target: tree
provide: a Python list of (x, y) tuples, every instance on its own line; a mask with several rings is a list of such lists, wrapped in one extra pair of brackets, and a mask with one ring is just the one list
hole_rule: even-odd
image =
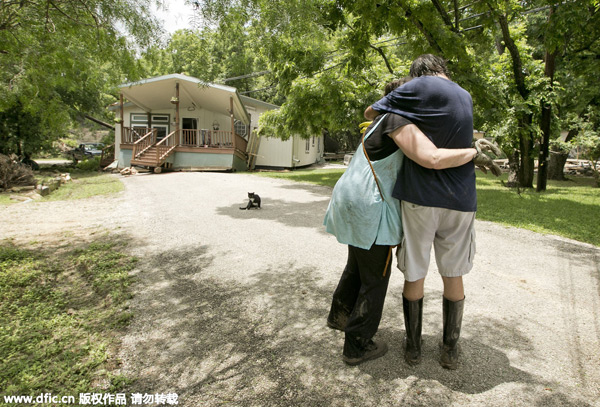
[[(430, 52), (448, 59), (453, 79), (472, 94), (475, 107), (475, 127), (496, 136), (515, 171), (511, 176), (521, 187), (533, 187), (534, 161), (539, 145), (541, 168), (538, 189), (544, 190), (549, 142), (558, 135), (558, 118), (564, 117), (575, 108), (564, 93), (599, 94), (596, 84), (591, 82), (592, 72), (597, 72), (598, 20), (598, 9), (592, 0), (573, 1), (558, 3), (548, 0), (483, 0), (472, 2), (464, 0), (406, 0), (373, 2), (369, 0), (330, 0), (286, 1), (247, 0), (239, 3), (220, 0), (203, 0), (201, 6), (205, 19), (216, 22), (241, 9), (249, 20), (247, 27), (259, 28), (252, 43), (256, 52), (260, 51), (277, 86), (278, 97), (284, 101), (282, 109), (267, 116), (263, 125), (272, 133), (288, 137), (284, 126), (314, 129), (331, 126), (330, 116), (344, 112), (338, 117), (348, 120), (347, 131), (362, 120), (359, 110), (334, 93), (348, 86), (327, 86), (337, 81), (354, 83), (354, 98), (373, 97), (378, 86), (392, 78), (405, 75), (410, 61), (420, 54)], [(326, 108), (323, 93), (339, 104), (338, 110)], [(310, 97), (316, 101), (311, 110), (307, 101)], [(368, 105), (374, 100), (361, 99)], [(585, 66), (582, 72), (575, 68)], [(582, 87), (587, 81), (588, 89)]]
[(32, 0), (26, 1), (8, 0), (1, 3), (0, 12), (0, 153), (32, 154), (48, 146), (55, 140), (64, 135), (75, 117), (80, 114), (103, 113), (110, 99), (110, 88), (125, 79), (137, 78), (140, 70), (134, 54), (136, 50), (152, 43), (158, 31), (157, 23), (149, 14), (151, 0), (136, 1), (124, 0), (117, 2), (106, 0)]

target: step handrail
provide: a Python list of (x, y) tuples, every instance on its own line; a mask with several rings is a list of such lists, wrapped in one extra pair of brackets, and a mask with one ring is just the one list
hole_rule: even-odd
[(154, 144), (156, 139), (157, 129), (152, 129), (141, 138), (135, 142), (134, 142), (133, 146), (132, 157), (136, 158), (136, 159), (140, 156), (146, 151)]
[(176, 141), (176, 134), (180, 132), (180, 130), (175, 130), (168, 135), (157, 143), (156, 144), (156, 160), (157, 166), (161, 165), (163, 160), (167, 157), (170, 152), (177, 147), (177, 143), (172, 141)]

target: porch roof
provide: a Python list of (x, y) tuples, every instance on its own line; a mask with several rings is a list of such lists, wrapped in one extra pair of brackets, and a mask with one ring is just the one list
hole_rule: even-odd
[(142, 109), (147, 112), (173, 108), (170, 97), (175, 97), (175, 87), (179, 82), (179, 95), (180, 109), (202, 108), (211, 111), (229, 115), (230, 105), (230, 97), (233, 97), (233, 112), (234, 118), (241, 121), (245, 124), (249, 124), (248, 114), (241, 100), (236, 88), (226, 86), (207, 83), (196, 78), (180, 74), (171, 74), (119, 85), (124, 97)]

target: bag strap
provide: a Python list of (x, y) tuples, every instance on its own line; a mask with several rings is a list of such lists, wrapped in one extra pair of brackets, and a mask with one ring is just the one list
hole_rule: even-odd
[[(384, 115), (379, 121), (373, 128), (370, 132), (366, 133), (366, 131), (361, 143), (363, 148), (363, 151), (366, 157), (372, 172), (378, 189), (381, 197), (382, 201), (384, 201), (384, 197), (380, 186), (379, 181), (372, 165), (364, 144), (367, 137), (370, 136), (375, 129), (385, 118)], [(385, 277), (387, 272), (388, 267), (390, 263), (392, 251), (396, 246), (390, 246), (387, 257), (385, 266), (383, 272), (383, 277)]]
[(385, 118), (386, 114), (385, 116), (381, 118), (377, 124), (373, 127), (370, 132), (366, 133), (361, 142), (363, 149), (363, 151), (366, 157), (372, 172), (378, 189), (381, 197), (382, 201), (384, 201), (384, 197), (380, 186), (379, 181), (372, 165), (366, 149), (364, 143), (367, 137), (371, 135), (372, 133), (379, 125)]

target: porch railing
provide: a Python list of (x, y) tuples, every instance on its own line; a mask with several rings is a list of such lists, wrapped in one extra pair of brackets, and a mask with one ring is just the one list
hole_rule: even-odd
[(103, 167), (113, 162), (115, 158), (115, 144), (111, 144), (111, 145), (104, 147), (102, 150), (100, 161), (100, 167)]
[(142, 154), (156, 143), (157, 129), (145, 129), (150, 131), (141, 138), (135, 142), (134, 142), (133, 146), (132, 157), (135, 159), (139, 158)]
[(233, 147), (232, 134), (230, 131), (199, 129), (185, 129), (180, 131), (182, 131), (181, 144), (182, 146), (205, 147), (210, 148), (229, 147)]
[(233, 148), (233, 136), (235, 136), (236, 142), (236, 148), (246, 152), (247, 141), (242, 137), (229, 131), (198, 129), (183, 129), (181, 132), (181, 146), (192, 147), (221, 148)]
[(121, 144), (133, 144), (140, 139), (146, 134), (150, 132), (153, 129), (138, 127), (134, 128), (124, 127), (123, 132), (121, 139)]

